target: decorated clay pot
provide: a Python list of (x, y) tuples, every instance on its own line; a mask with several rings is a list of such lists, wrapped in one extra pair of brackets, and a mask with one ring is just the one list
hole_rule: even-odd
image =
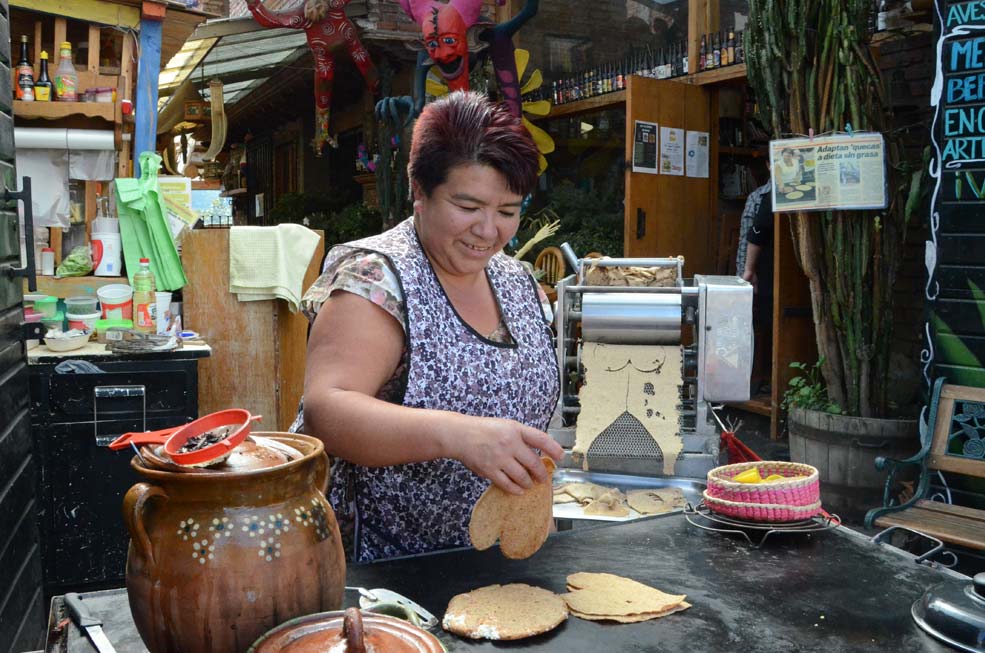
[(446, 653), (441, 641), (431, 633), (402, 619), (369, 612), (364, 613), (356, 608), (350, 608), (343, 612), (332, 612), (310, 615), (289, 621), (267, 633), (250, 648), (248, 653), (332, 653), (336, 652), (357, 653)]
[(345, 582), (345, 558), (336, 519), (324, 496), (328, 475), (328, 460), (320, 440), (299, 434), (257, 433), (293, 447), (302, 454), (301, 458), (240, 471), (185, 472), (156, 469), (135, 456), (132, 465), (145, 481), (134, 485), (124, 498), (124, 516), (131, 535), (126, 580), (133, 620), (150, 653), (244, 653), (260, 635), (283, 622), (300, 616), (341, 608)]

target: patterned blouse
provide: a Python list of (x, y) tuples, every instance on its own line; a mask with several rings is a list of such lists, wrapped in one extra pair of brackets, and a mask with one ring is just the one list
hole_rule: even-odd
[[(383, 309), (405, 329), (405, 303), (397, 276), (384, 256), (373, 252), (357, 251), (341, 258), (327, 267), (305, 294), (301, 302), (301, 310), (312, 325), (322, 306), (335, 291), (346, 291), (364, 298)], [(396, 403), (400, 402), (409, 361), (409, 354), (405, 347), (398, 364), (390, 378), (381, 388), (375, 398)], [(348, 511), (340, 510), (338, 516), (344, 547), (349, 558), (355, 558), (355, 522), (341, 513), (353, 514), (356, 508), (353, 504)], [(485, 337), (494, 342), (512, 344), (513, 340), (502, 315), (498, 327)], [(293, 432), (306, 432), (304, 424), (304, 403), (302, 398), (296, 419), (289, 430)], [(537, 289), (546, 320), (551, 321), (552, 310), (548, 299), (538, 284)], [(346, 504), (352, 502), (354, 494), (350, 489), (334, 488), (333, 494), (345, 497)]]

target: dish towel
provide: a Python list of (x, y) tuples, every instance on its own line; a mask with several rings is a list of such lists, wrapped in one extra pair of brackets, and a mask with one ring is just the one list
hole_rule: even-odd
[(236, 294), (240, 301), (255, 301), (279, 298), (287, 302), (292, 313), (297, 311), (302, 297), (304, 276), (318, 245), (320, 238), (318, 234), (302, 225), (292, 224), (281, 224), (274, 227), (235, 226), (230, 228), (229, 243), (229, 272), (230, 292)]

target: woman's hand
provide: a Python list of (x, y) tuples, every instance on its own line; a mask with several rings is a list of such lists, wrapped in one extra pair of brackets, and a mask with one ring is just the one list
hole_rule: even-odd
[(504, 491), (514, 494), (521, 494), (536, 482), (544, 481), (549, 476), (534, 447), (559, 462), (564, 454), (561, 446), (544, 432), (507, 419), (465, 416), (459, 415), (449, 432), (449, 457), (460, 461), (476, 474), (490, 480)]

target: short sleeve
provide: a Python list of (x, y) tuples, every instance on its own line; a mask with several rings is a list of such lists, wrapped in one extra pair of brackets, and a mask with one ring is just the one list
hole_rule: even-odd
[(402, 293), (397, 277), (388, 260), (382, 255), (370, 252), (358, 252), (340, 259), (325, 270), (308, 290), (302, 299), (301, 310), (312, 323), (326, 300), (337, 290), (346, 291), (364, 298), (380, 307), (396, 319), (403, 329), (405, 322), (405, 311)]

